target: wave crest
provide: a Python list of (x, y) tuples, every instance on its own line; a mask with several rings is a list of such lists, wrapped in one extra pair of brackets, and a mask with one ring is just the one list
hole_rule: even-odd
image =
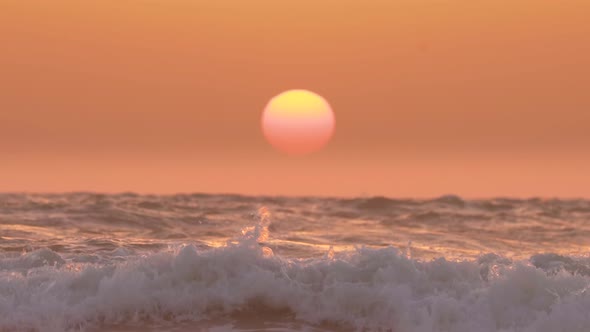
[[(590, 296), (587, 291), (590, 281), (589, 275), (538, 263), (548, 258), (535, 257), (532, 264), (504, 260), (498, 256), (482, 256), (479, 261), (454, 262), (441, 259), (425, 262), (410, 259), (394, 248), (375, 249), (359, 248), (355, 251), (306, 260), (289, 260), (276, 256), (265, 255), (263, 247), (251, 241), (244, 241), (217, 248), (202, 250), (193, 245), (187, 245), (144, 257), (135, 257), (113, 264), (50, 264), (30, 266), (29, 272), (19, 277), (3, 274), (0, 286), (0, 312), (6, 313), (0, 323), (0, 330), (26, 330), (47, 331), (48, 326), (58, 330), (113, 324), (133, 319), (182, 321), (186, 320), (199, 321), (251, 309), (258, 306), (260, 310), (286, 310), (297, 320), (312, 324), (329, 322), (353, 329), (379, 329), (392, 328), (396, 331), (496, 331), (498, 327), (508, 331), (555, 331), (548, 328), (567, 318), (569, 324), (590, 327), (587, 312), (590, 308)], [(56, 253), (46, 250), (29, 256), (60, 257)], [(561, 260), (572, 265), (576, 260), (569, 258)]]

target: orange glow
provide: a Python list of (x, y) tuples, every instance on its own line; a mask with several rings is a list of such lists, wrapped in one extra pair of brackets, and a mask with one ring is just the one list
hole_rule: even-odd
[[(135, 191), (147, 193), (202, 192), (236, 192), (245, 194), (434, 196), (451, 193), (463, 196), (590, 196), (590, 37), (590, 0), (515, 0), (393, 0), (359, 1), (345, 0), (251, 1), (123, 0), (3, 0), (0, 4), (0, 191)], [(260, 131), (262, 110), (273, 94), (295, 87), (303, 87), (327, 97), (337, 116), (337, 132), (323, 151), (292, 159), (271, 149)]]
[(290, 90), (273, 97), (264, 110), (262, 118), (262, 126), (263, 132), (268, 142), (276, 148), (289, 154), (302, 155), (317, 151), (324, 147), (333, 136), (335, 125), (334, 114), (328, 102), (320, 96), (307, 90)]

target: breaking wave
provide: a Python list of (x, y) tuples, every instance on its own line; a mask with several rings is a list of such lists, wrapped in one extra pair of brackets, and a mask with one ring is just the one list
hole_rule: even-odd
[(280, 257), (265, 243), (269, 235), (268, 211), (260, 210), (258, 223), (244, 230), (240, 238), (217, 247), (209, 247), (188, 243), (140, 254), (123, 248), (113, 250), (108, 261), (91, 255), (62, 257), (59, 253), (47, 248), (12, 255), (6, 254), (0, 259), (0, 331), (61, 331), (96, 330), (127, 323), (144, 324), (158, 322), (164, 326), (184, 322), (204, 322), (209, 321), (238, 324), (240, 320), (271, 320), (278, 315), (285, 322), (283, 330), (355, 330), (411, 332), (449, 331), (458, 332), (516, 331), (535, 332), (586, 332), (590, 330), (590, 262), (588, 258), (539, 253), (527, 260), (516, 261), (494, 254), (484, 254), (475, 259), (461, 261), (444, 259), (420, 260), (411, 258), (408, 252), (391, 247), (381, 248), (358, 247), (351, 251), (328, 251), (324, 256), (304, 259)]

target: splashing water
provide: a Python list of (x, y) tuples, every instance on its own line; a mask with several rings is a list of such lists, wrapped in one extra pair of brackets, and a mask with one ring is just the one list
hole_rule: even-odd
[(328, 251), (325, 256), (325, 258), (329, 260), (333, 260), (335, 256), (335, 254), (333, 246), (330, 246), (329, 250)]
[(258, 243), (262, 243), (268, 240), (269, 236), (270, 217), (270, 213), (266, 207), (260, 207), (256, 215), (256, 224), (253, 226), (247, 226), (242, 229), (242, 234), (244, 237), (244, 239), (248, 239), (254, 241)]
[[(243, 237), (241, 241), (246, 244), (251, 246), (255, 246), (256, 244), (261, 245), (269, 239), (269, 227), (271, 223), (271, 215), (269, 211), (266, 207), (260, 207), (256, 215), (256, 224), (253, 226), (244, 227), (242, 230)], [(261, 246), (261, 252), (265, 257), (269, 257), (274, 255), (272, 249), (266, 246)]]

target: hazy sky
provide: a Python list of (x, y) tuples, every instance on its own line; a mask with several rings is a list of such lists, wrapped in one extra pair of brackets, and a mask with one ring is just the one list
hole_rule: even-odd
[[(158, 0), (42, 1), (2, 0), (0, 10), (0, 191), (45, 191), (232, 192), (252, 194), (434, 196), (451, 193), (469, 197), (510, 196), (590, 196), (590, 0), (477, 0), (354, 0), (240, 1)], [(307, 157), (293, 158), (275, 151), (265, 142), (260, 129), (260, 114), (270, 97), (290, 88), (306, 88), (325, 96), (336, 113), (336, 134), (325, 150)]]

